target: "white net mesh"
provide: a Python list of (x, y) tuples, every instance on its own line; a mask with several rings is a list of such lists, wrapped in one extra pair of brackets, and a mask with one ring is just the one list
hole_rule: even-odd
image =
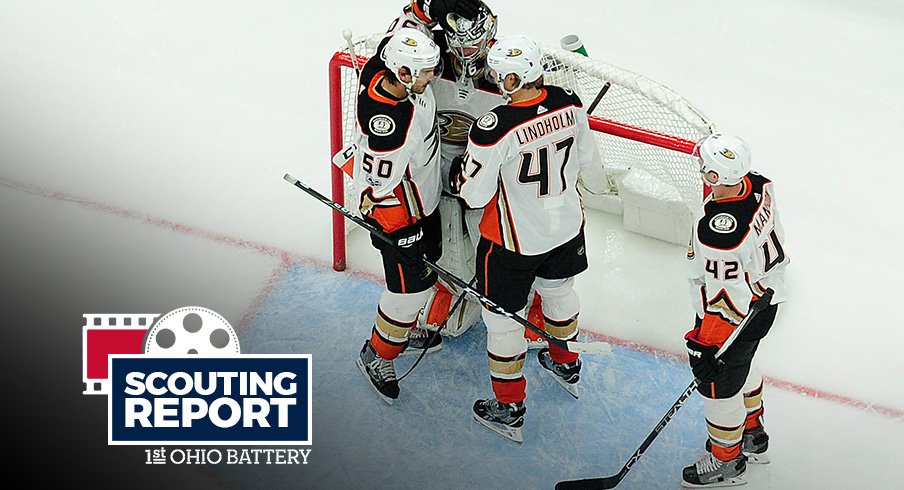
[[(639, 132), (632, 134), (638, 129), (692, 142), (715, 131), (715, 125), (679, 95), (663, 85), (637, 74), (597, 60), (555, 47), (543, 46), (545, 72), (544, 83), (567, 87), (577, 92), (586, 107), (590, 106), (606, 82), (610, 82), (610, 87), (591, 115), (610, 121), (628, 129), (619, 136), (607, 133), (606, 127), (595, 132), (606, 169), (614, 170), (638, 169), (643, 171), (643, 180), (649, 182), (649, 193), (663, 201), (672, 201), (674, 205), (694, 209), (702, 199), (702, 188), (698, 165), (689, 154), (645, 142)], [(357, 83), (354, 69), (349, 65), (342, 68), (341, 84), (342, 122), (342, 145), (350, 143), (354, 130), (354, 111)], [(355, 40), (355, 55), (370, 58), (384, 34), (376, 34)], [(345, 179), (345, 202), (348, 209), (356, 211), (358, 198), (351, 180)], [(346, 230), (353, 228), (353, 223), (347, 221)], [(614, 186), (613, 195), (618, 192)]]

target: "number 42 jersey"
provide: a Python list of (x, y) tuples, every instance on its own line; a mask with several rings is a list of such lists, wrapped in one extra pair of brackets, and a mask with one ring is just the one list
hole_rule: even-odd
[(750, 172), (743, 178), (743, 187), (740, 196), (716, 200), (710, 195), (697, 213), (688, 254), (693, 302), (699, 318), (709, 315), (716, 315), (730, 324), (737, 325), (747, 314), (753, 298), (764, 293), (767, 287), (774, 290), (773, 305), (782, 302), (788, 297), (783, 276), (790, 259), (784, 250), (784, 232), (775, 199), (772, 181), (754, 172)]

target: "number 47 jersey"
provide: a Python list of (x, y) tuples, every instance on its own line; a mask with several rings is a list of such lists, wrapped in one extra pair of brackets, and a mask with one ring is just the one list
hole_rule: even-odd
[(697, 213), (688, 255), (691, 272), (690, 282), (698, 317), (703, 318), (704, 314), (715, 315), (736, 326), (747, 314), (754, 295), (759, 296), (768, 288), (774, 289), (773, 305), (786, 299), (787, 293), (783, 278), (784, 270), (790, 260), (784, 249), (784, 233), (775, 199), (773, 185), (769, 179), (751, 171), (743, 178), (743, 189), (740, 196), (716, 200), (710, 195)]
[[(470, 129), (469, 141), (460, 179), (460, 195), (472, 208), (486, 207), (479, 227), (482, 236), (507, 249), (522, 255), (538, 255), (549, 251), (577, 236), (584, 224), (583, 206), (577, 186), (578, 176), (584, 173), (583, 183), (604, 182), (601, 159), (589, 128), (587, 116), (577, 95), (561, 87), (545, 86), (537, 98), (499, 106), (481, 117)], [(588, 173), (597, 173), (601, 175), (591, 177)]]

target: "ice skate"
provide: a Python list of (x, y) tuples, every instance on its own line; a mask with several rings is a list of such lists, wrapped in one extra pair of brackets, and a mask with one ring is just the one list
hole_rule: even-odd
[(519, 443), (523, 442), (522, 428), (523, 424), (523, 418), (526, 410), (523, 403), (504, 404), (495, 399), (482, 399), (476, 401), (473, 406), (473, 415), (476, 420), (486, 427), (503, 436), (509, 439)]
[(742, 454), (730, 461), (724, 462), (717, 459), (709, 452), (700, 460), (693, 465), (684, 468), (682, 486), (691, 488), (706, 487), (725, 487), (743, 485), (747, 483), (742, 477), (746, 470), (746, 457)]
[(391, 405), (394, 399), (397, 399), (399, 394), (399, 388), (394, 366), (392, 361), (385, 360), (378, 356), (372, 347), (369, 341), (366, 341), (356, 361), (357, 366), (369, 381), (371, 385), (381, 398), (387, 403)]
[[(767, 453), (769, 437), (761, 425), (752, 429), (745, 429), (742, 442), (742, 452), (747, 458), (747, 462), (753, 464), (766, 464), (771, 463)], [(707, 452), (711, 452), (711, 440), (707, 439), (706, 445), (705, 445)]]
[(538, 353), (538, 359), (540, 363), (555, 380), (561, 385), (575, 398), (579, 398), (578, 387), (578, 383), (580, 379), (581, 361), (579, 359), (572, 363), (557, 363), (553, 361), (549, 352), (549, 348), (543, 348)]
[(426, 349), (428, 354), (442, 350), (442, 337), (439, 333), (427, 329), (417, 328), (413, 328), (409, 336), (409, 345), (402, 351), (401, 355), (419, 355)]

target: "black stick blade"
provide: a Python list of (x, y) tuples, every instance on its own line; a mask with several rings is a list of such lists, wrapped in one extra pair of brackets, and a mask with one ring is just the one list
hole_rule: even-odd
[(614, 476), (599, 478), (591, 478), (574, 480), (562, 481), (558, 482), (555, 487), (555, 490), (590, 490), (611, 489), (616, 487), (622, 479), (618, 475)]

